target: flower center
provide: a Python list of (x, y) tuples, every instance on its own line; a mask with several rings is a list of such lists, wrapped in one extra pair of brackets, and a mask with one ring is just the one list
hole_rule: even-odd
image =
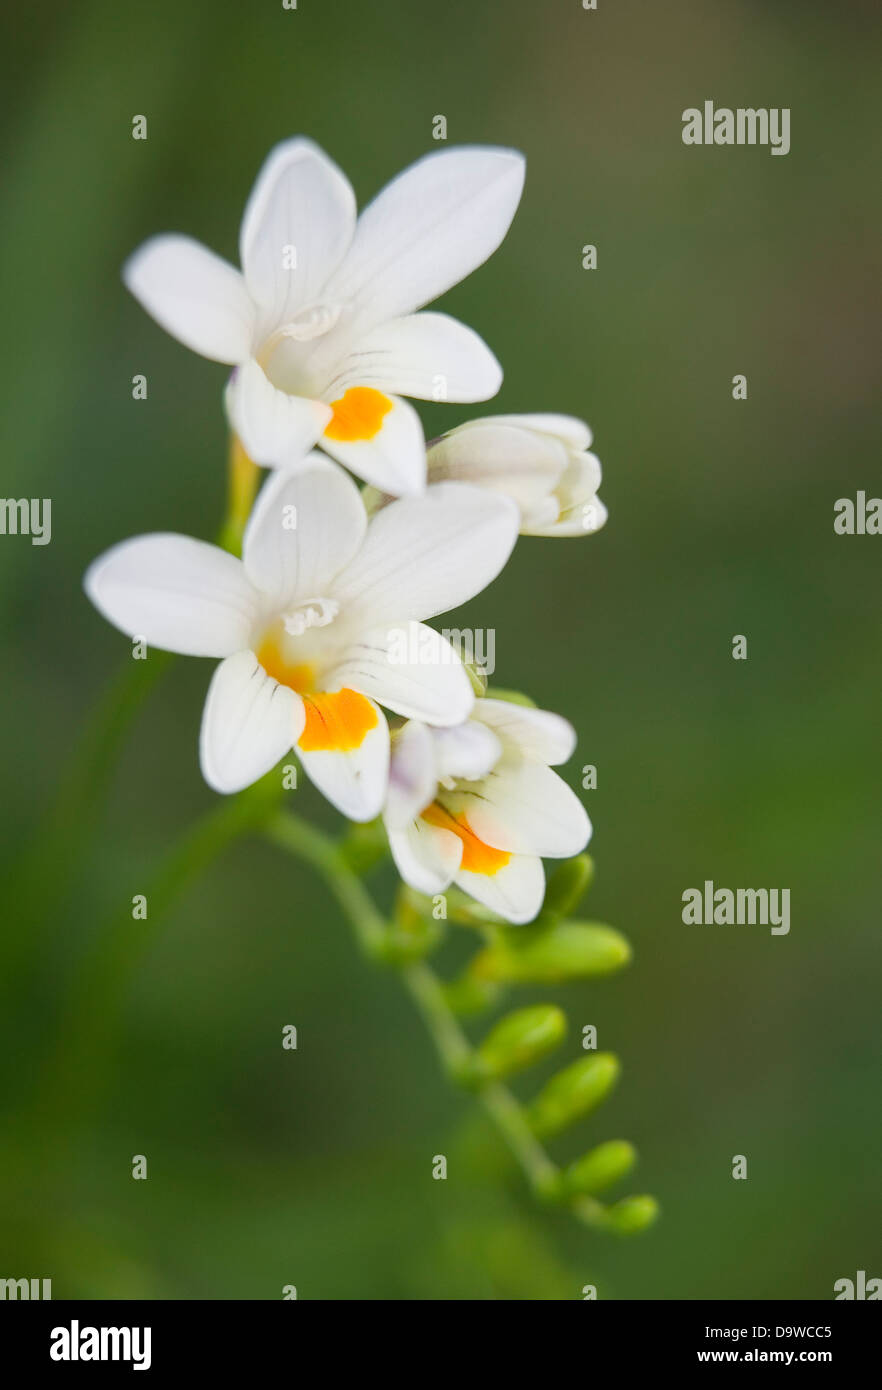
[(260, 357), (263, 362), (282, 341), (287, 339), (297, 342), (306, 342), (325, 335), (336, 325), (342, 312), (343, 305), (316, 304), (307, 307), (277, 329), (263, 342)]
[[(280, 617), (264, 630), (254, 644), (254, 651), (260, 664), (270, 677), (301, 695), (305, 695), (318, 688), (323, 659), (328, 654), (322, 651), (316, 638), (309, 636), (296, 640), (290, 636), (286, 628), (286, 618)], [(304, 615), (303, 632), (307, 626)]]
[(379, 724), (377, 709), (366, 696), (349, 688), (328, 691), (321, 688), (322, 672), (326, 668), (328, 654), (312, 639), (292, 641), (292, 619), (306, 618), (304, 627), (325, 625), (332, 621), (338, 606), (333, 600), (313, 599), (304, 601), (297, 609), (275, 621), (255, 644), (255, 655), (268, 676), (300, 695), (304, 703), (305, 725), (297, 746), (304, 752), (351, 752), (359, 748), (368, 734)]
[(332, 623), (339, 611), (339, 602), (329, 598), (317, 597), (303, 600), (288, 612), (282, 615), (282, 623), (287, 634), (293, 637), (301, 637), (308, 629), (325, 627)]
[(317, 304), (304, 309), (292, 320), (283, 327), (282, 332), (285, 336), (301, 342), (308, 341), (326, 334), (337, 324), (342, 311), (343, 305)]
[(316, 304), (308, 307), (261, 338), (255, 355), (258, 363), (273, 385), (289, 394), (318, 398), (320, 394), (320, 381), (313, 378), (317, 354), (321, 352), (315, 341), (330, 334), (341, 316), (344, 306)]

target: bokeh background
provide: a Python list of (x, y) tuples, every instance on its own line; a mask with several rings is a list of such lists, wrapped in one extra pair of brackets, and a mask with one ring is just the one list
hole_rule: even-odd
[[(285, 1283), (311, 1299), (579, 1298), (585, 1282), (616, 1298), (831, 1298), (836, 1278), (882, 1272), (879, 1232), (879, 539), (833, 535), (834, 500), (878, 491), (879, 16), (873, 4), (601, 0), (595, 14), (573, 0), (424, 4), (193, 0), (122, 6), (104, 1), (3, 13), (2, 492), (53, 499), (52, 545), (1, 538), (3, 1003), (0, 1276), (53, 1277), (53, 1297), (278, 1298)], [(424, 1032), (396, 979), (361, 961), (340, 912), (306, 870), (255, 840), (230, 848), (160, 920), (128, 921), (127, 904), (212, 797), (198, 776), (196, 736), (209, 663), (176, 661), (143, 701), (118, 751), (93, 712), (129, 665), (128, 644), (90, 610), (79, 585), (88, 561), (117, 538), (157, 528), (213, 536), (224, 507), (226, 437), (220, 402), (225, 371), (175, 345), (123, 291), (119, 265), (149, 233), (180, 229), (235, 260), (240, 209), (266, 151), (282, 137), (306, 131), (347, 170), (361, 202), (430, 147), (433, 116), (447, 116), (449, 141), (512, 144), (528, 155), (527, 191), (509, 237), (492, 260), (442, 302), (487, 337), (507, 372), (491, 407), (426, 407), (428, 434), (488, 411), (566, 410), (590, 420), (605, 473), (606, 531), (586, 541), (523, 540), (503, 577), (459, 619), (497, 630), (497, 679), (570, 716), (581, 735), (575, 764), (596, 763), (593, 916), (621, 927), (635, 946), (634, 965), (609, 981), (518, 995), (562, 1001), (573, 1027), (560, 1061), (578, 1056), (581, 1025), (591, 1022), (625, 1067), (615, 1096), (554, 1153), (564, 1158), (606, 1137), (633, 1138), (642, 1154), (634, 1188), (657, 1194), (664, 1214), (652, 1232), (622, 1242), (536, 1210), (486, 1146), (473, 1103), (444, 1084)], [(680, 112), (708, 98), (720, 105), (792, 108), (792, 150), (684, 147)], [(792, 933), (681, 924), (681, 893), (704, 882), (792, 889)], [(68, 771), (105, 755), (113, 769), (100, 796)], [(335, 817), (305, 788), (296, 809), (332, 826)], [(452, 1161), (446, 1184), (430, 1178), (435, 1153)], [(131, 1180), (132, 1154), (148, 1156), (148, 1182)], [(299, 1051), (280, 1048), (284, 1023), (297, 1024)], [(133, 374), (148, 375), (148, 401), (131, 400)], [(749, 1180), (732, 1181), (732, 1155), (748, 1156)], [(748, 636), (748, 661), (731, 660), (733, 634)], [(733, 374), (747, 374), (748, 401), (732, 401)], [(582, 270), (581, 246), (598, 245), (598, 270)], [(133, 115), (148, 116), (148, 140), (131, 140)]]

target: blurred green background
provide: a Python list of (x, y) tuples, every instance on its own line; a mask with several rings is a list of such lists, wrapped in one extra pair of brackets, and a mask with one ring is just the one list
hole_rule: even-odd
[[(122, 6), (107, 2), (3, 12), (2, 463), (5, 496), (53, 498), (51, 546), (2, 537), (3, 1140), (0, 1155), (0, 1276), (53, 1277), (53, 1297), (279, 1298), (285, 1283), (307, 1298), (579, 1298), (585, 1282), (617, 1298), (831, 1298), (836, 1278), (880, 1273), (879, 1192), (879, 539), (833, 535), (833, 501), (879, 488), (877, 383), (880, 15), (866, 4), (601, 0), (595, 14), (572, 0), (424, 4), (193, 0)], [(449, 141), (512, 144), (528, 155), (526, 193), (509, 237), (492, 260), (442, 302), (484, 335), (507, 370), (500, 397), (487, 407), (426, 407), (428, 434), (489, 411), (563, 410), (589, 419), (604, 468), (608, 528), (588, 541), (522, 540), (504, 576), (460, 617), (496, 631), (497, 679), (570, 716), (581, 736), (569, 781), (590, 761), (600, 772), (588, 802), (598, 871), (589, 914), (627, 932), (635, 963), (612, 980), (515, 996), (562, 1001), (572, 1022), (563, 1060), (578, 1056), (582, 1024), (593, 1023), (625, 1068), (615, 1096), (553, 1153), (563, 1159), (606, 1137), (634, 1139), (642, 1161), (630, 1189), (656, 1193), (664, 1215), (646, 1236), (618, 1242), (537, 1210), (483, 1142), (473, 1103), (443, 1083), (427, 1037), (395, 978), (361, 961), (340, 913), (306, 870), (260, 843), (244, 840), (215, 863), (160, 923), (127, 921), (128, 904), (178, 837), (214, 800), (197, 772), (197, 730), (210, 663), (176, 661), (133, 721), (104, 805), (84, 805), (46, 842), (46, 816), (92, 710), (128, 661), (129, 645), (89, 608), (79, 584), (88, 561), (117, 538), (159, 528), (212, 537), (222, 516), (225, 482), (224, 370), (175, 345), (122, 290), (120, 263), (150, 233), (183, 230), (235, 260), (240, 209), (266, 151), (282, 137), (307, 132), (347, 170), (361, 202), (430, 147), (433, 116), (447, 115)], [(792, 108), (792, 150), (684, 147), (680, 113), (708, 98), (720, 105)], [(681, 892), (709, 877), (719, 885), (791, 888), (792, 931), (682, 925)], [(66, 1074), (68, 1000), (82, 962), (114, 960), (113, 934), (131, 939), (130, 971), (87, 1002), (84, 1020), (102, 1039), (96, 1066)], [(332, 812), (303, 788), (296, 809), (333, 826)], [(131, 1180), (132, 1154), (148, 1156), (149, 1181)], [(131, 400), (133, 374), (147, 373), (148, 401)], [(447, 1183), (430, 1178), (435, 1153), (450, 1159)], [(748, 1156), (748, 1181), (732, 1181), (732, 1155)], [(731, 660), (734, 633), (748, 636), (748, 661)], [(581, 246), (598, 245), (598, 270), (582, 270)], [(148, 141), (131, 140), (133, 115), (148, 116)], [(731, 400), (734, 374), (747, 374), (748, 401)], [(279, 1046), (286, 1023), (298, 1026), (298, 1052)]]

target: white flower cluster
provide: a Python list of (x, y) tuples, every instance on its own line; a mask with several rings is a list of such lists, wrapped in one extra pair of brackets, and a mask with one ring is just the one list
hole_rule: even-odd
[[(240, 236), (241, 272), (185, 236), (159, 235), (138, 250), (124, 268), (127, 286), (158, 322), (190, 349), (235, 367), (224, 395), (230, 424), (250, 460), (271, 469), (246, 526), (241, 558), (200, 540), (164, 532), (123, 541), (93, 563), (84, 581), (91, 601), (113, 625), (161, 649), (219, 660), (207, 694), (199, 745), (203, 775), (218, 792), (235, 793), (261, 777), (294, 748), (308, 777), (344, 815), (357, 822), (383, 815), (394, 859), (404, 880), (422, 892), (441, 892), (452, 882), (511, 922), (530, 921), (544, 901), (543, 857), (569, 857), (585, 847), (591, 828), (582, 805), (551, 767), (569, 758), (576, 740), (570, 724), (554, 714), (495, 698), (478, 698), (458, 653), (425, 622), (478, 594), (501, 572), (519, 535), (584, 535), (600, 528), (607, 516), (597, 497), (600, 469), (586, 424), (556, 415), (496, 416), (459, 426), (427, 449), (419, 416), (404, 396), (471, 403), (495, 395), (503, 377), (495, 356), (472, 330), (444, 314), (417, 312), (486, 260), (504, 238), (520, 198), (525, 162), (516, 152), (490, 148), (455, 149), (423, 158), (393, 181), (357, 218), (352, 188), (338, 167), (309, 140), (293, 139), (277, 147), (266, 161), (246, 206)], [(393, 501), (371, 510), (351, 473)]]

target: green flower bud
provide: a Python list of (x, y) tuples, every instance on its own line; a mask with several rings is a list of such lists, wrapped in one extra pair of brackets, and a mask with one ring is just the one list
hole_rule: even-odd
[(578, 1060), (553, 1076), (528, 1108), (528, 1119), (535, 1134), (544, 1137), (555, 1135), (577, 1119), (587, 1114), (602, 1102), (615, 1084), (620, 1073), (620, 1065), (616, 1055), (609, 1053), (598, 1053)]
[(584, 895), (592, 885), (594, 877), (594, 862), (589, 855), (583, 853), (569, 860), (561, 862), (550, 875), (547, 885), (542, 913), (559, 917), (565, 916), (576, 908)]
[(546, 923), (500, 931), (493, 945), (478, 954), (472, 961), (471, 971), (481, 979), (512, 983), (532, 982), (550, 983), (609, 974), (627, 964), (631, 957), (630, 945), (620, 933), (604, 925), (567, 921)]
[(565, 1189), (572, 1194), (595, 1194), (611, 1186), (627, 1174), (635, 1164), (637, 1156), (635, 1148), (626, 1141), (609, 1141), (596, 1147), (570, 1165), (565, 1171), (563, 1178)]
[(484, 1077), (500, 1079), (528, 1067), (559, 1045), (566, 1033), (566, 1017), (559, 1007), (551, 1005), (536, 1005), (509, 1014), (496, 1024), (477, 1050), (477, 1062)]
[(618, 1234), (626, 1235), (635, 1234), (643, 1231), (653, 1224), (659, 1215), (660, 1209), (656, 1199), (648, 1195), (636, 1195), (621, 1199), (606, 1210), (606, 1226)]

